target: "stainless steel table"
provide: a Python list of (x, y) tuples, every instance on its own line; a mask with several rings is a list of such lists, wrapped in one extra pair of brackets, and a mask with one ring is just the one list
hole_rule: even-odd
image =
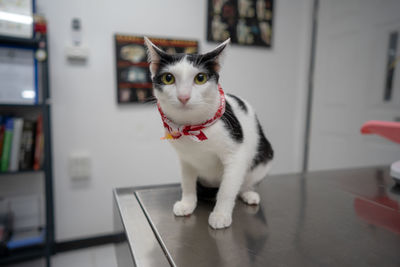
[(173, 203), (180, 198), (181, 191), (179, 185), (133, 188), (122, 188), (114, 190), (115, 206), (115, 229), (125, 231), (127, 239), (115, 247), (119, 266), (230, 266), (396, 266), (400, 266), (400, 190), (389, 176), (389, 167), (378, 167), (300, 174), (271, 176), (264, 180), (258, 188), (261, 198), (260, 206), (247, 206), (238, 200), (233, 215), (232, 227), (222, 230), (213, 230), (208, 225), (208, 216), (214, 205), (212, 201), (200, 200), (194, 214), (188, 217), (175, 217), (172, 212)]

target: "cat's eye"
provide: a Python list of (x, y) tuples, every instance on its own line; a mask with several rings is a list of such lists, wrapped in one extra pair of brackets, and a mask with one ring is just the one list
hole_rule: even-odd
[(207, 74), (203, 73), (199, 73), (195, 76), (194, 81), (195, 83), (199, 85), (201, 85), (205, 83), (206, 81), (207, 83)]
[(166, 85), (170, 85), (174, 83), (175, 81), (175, 77), (170, 73), (164, 73), (161, 78), (162, 82)]

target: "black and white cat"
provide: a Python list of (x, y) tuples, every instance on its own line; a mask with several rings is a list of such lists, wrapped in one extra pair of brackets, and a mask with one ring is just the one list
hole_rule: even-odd
[(193, 213), (197, 205), (196, 182), (208, 187), (219, 187), (215, 206), (208, 220), (210, 226), (215, 229), (229, 227), (232, 222), (232, 213), (237, 195), (247, 204), (256, 205), (260, 202), (259, 194), (254, 191), (254, 187), (267, 175), (273, 155), (273, 151), (269, 142), (265, 137), (259, 122), (252, 107), (245, 100), (233, 95), (225, 95), (218, 83), (221, 59), (224, 50), (230, 41), (229, 39), (210, 52), (202, 55), (192, 54), (181, 54), (171, 55), (164, 52), (152, 43), (149, 39), (145, 38), (150, 66), (151, 77), (153, 82), (154, 92), (166, 131), (166, 137), (177, 151), (181, 163), (182, 185), (182, 199), (174, 204), (173, 211), (176, 216), (184, 216)]

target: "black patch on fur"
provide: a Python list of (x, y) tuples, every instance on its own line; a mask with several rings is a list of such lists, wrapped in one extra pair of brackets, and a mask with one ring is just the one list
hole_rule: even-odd
[(171, 55), (163, 52), (157, 51), (160, 57), (160, 60), (157, 71), (153, 79), (154, 88), (161, 91), (164, 85), (161, 80), (163, 72), (162, 73), (163, 68), (167, 66), (172, 65), (180, 61), (186, 56), (188, 61), (190, 62), (195, 66), (200, 69), (204, 69), (204, 70), (207, 75), (209, 80), (214, 80), (217, 84), (219, 80), (219, 75), (217, 71), (216, 71), (218, 67), (218, 63), (216, 62), (215, 58), (205, 57), (205, 55), (195, 54), (183, 54), (183, 53)]
[(215, 58), (216, 57), (209, 57), (205, 56), (208, 54), (203, 55), (197, 54), (191, 54), (187, 56), (187, 60), (192, 63), (196, 67), (200, 69), (204, 69), (210, 81), (211, 80), (215, 80), (217, 84), (219, 80), (218, 68), (219, 66)]
[(235, 99), (235, 100), (241, 109), (246, 113), (248, 112), (247, 106), (246, 105), (243, 100), (236, 96), (231, 94), (226, 94), (229, 96)]
[(217, 83), (218, 82), (219, 76), (218, 71), (219, 73), (220, 66), (219, 61), (220, 63), (219, 57), (223, 50), (225, 49), (226, 45), (224, 45), (219, 47), (208, 53), (199, 55), (199, 54), (188, 55), (188, 60), (192, 62), (195, 66), (202, 67), (208, 71), (207, 75), (208, 74), (210, 78), (215, 78)]
[(176, 63), (180, 61), (186, 55), (182, 53), (171, 55), (164, 52), (163, 52), (156, 50), (157, 53), (160, 57), (160, 62), (159, 60), (157, 71), (153, 78), (153, 84), (154, 88), (161, 91), (164, 84), (161, 80), (162, 74), (164, 74), (160, 71), (163, 70), (166, 66), (175, 64)]
[(271, 160), (272, 160), (274, 156), (274, 152), (270, 143), (267, 139), (264, 134), (261, 126), (259, 122), (258, 118), (256, 118), (257, 125), (259, 138), (257, 151), (254, 157), (252, 162), (251, 169), (252, 170), (260, 164), (262, 163), (266, 163)]
[(226, 102), (225, 112), (222, 116), (221, 119), (224, 123), (226, 128), (229, 132), (232, 139), (239, 143), (243, 142), (244, 135), (243, 137), (243, 131), (240, 123), (233, 111), (231, 106), (227, 100)]
[(219, 61), (219, 57), (221, 53), (225, 48), (227, 44), (220, 46), (208, 53), (204, 54), (183, 54), (185, 53), (170, 55), (172, 54), (168, 54), (157, 47), (153, 47), (155, 51), (158, 55), (160, 59), (159, 65), (157, 69), (157, 72), (154, 76), (153, 80), (153, 84), (154, 88), (158, 90), (162, 90), (163, 84), (161, 81), (161, 71), (165, 66), (173, 64), (183, 59), (181, 58), (187, 56), (188, 61), (193, 63), (196, 67), (204, 69), (210, 80), (214, 79), (217, 84), (219, 80), (219, 75), (218, 73), (220, 68)]

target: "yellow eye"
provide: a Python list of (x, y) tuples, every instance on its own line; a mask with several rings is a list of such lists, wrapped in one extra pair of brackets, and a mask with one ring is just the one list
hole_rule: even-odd
[(162, 82), (166, 85), (170, 85), (174, 83), (175, 81), (175, 80), (174, 76), (170, 73), (164, 73), (161, 78)]
[(199, 73), (195, 76), (194, 81), (195, 83), (199, 85), (201, 85), (207, 82), (208, 76), (207, 78), (207, 74), (203, 73)]

